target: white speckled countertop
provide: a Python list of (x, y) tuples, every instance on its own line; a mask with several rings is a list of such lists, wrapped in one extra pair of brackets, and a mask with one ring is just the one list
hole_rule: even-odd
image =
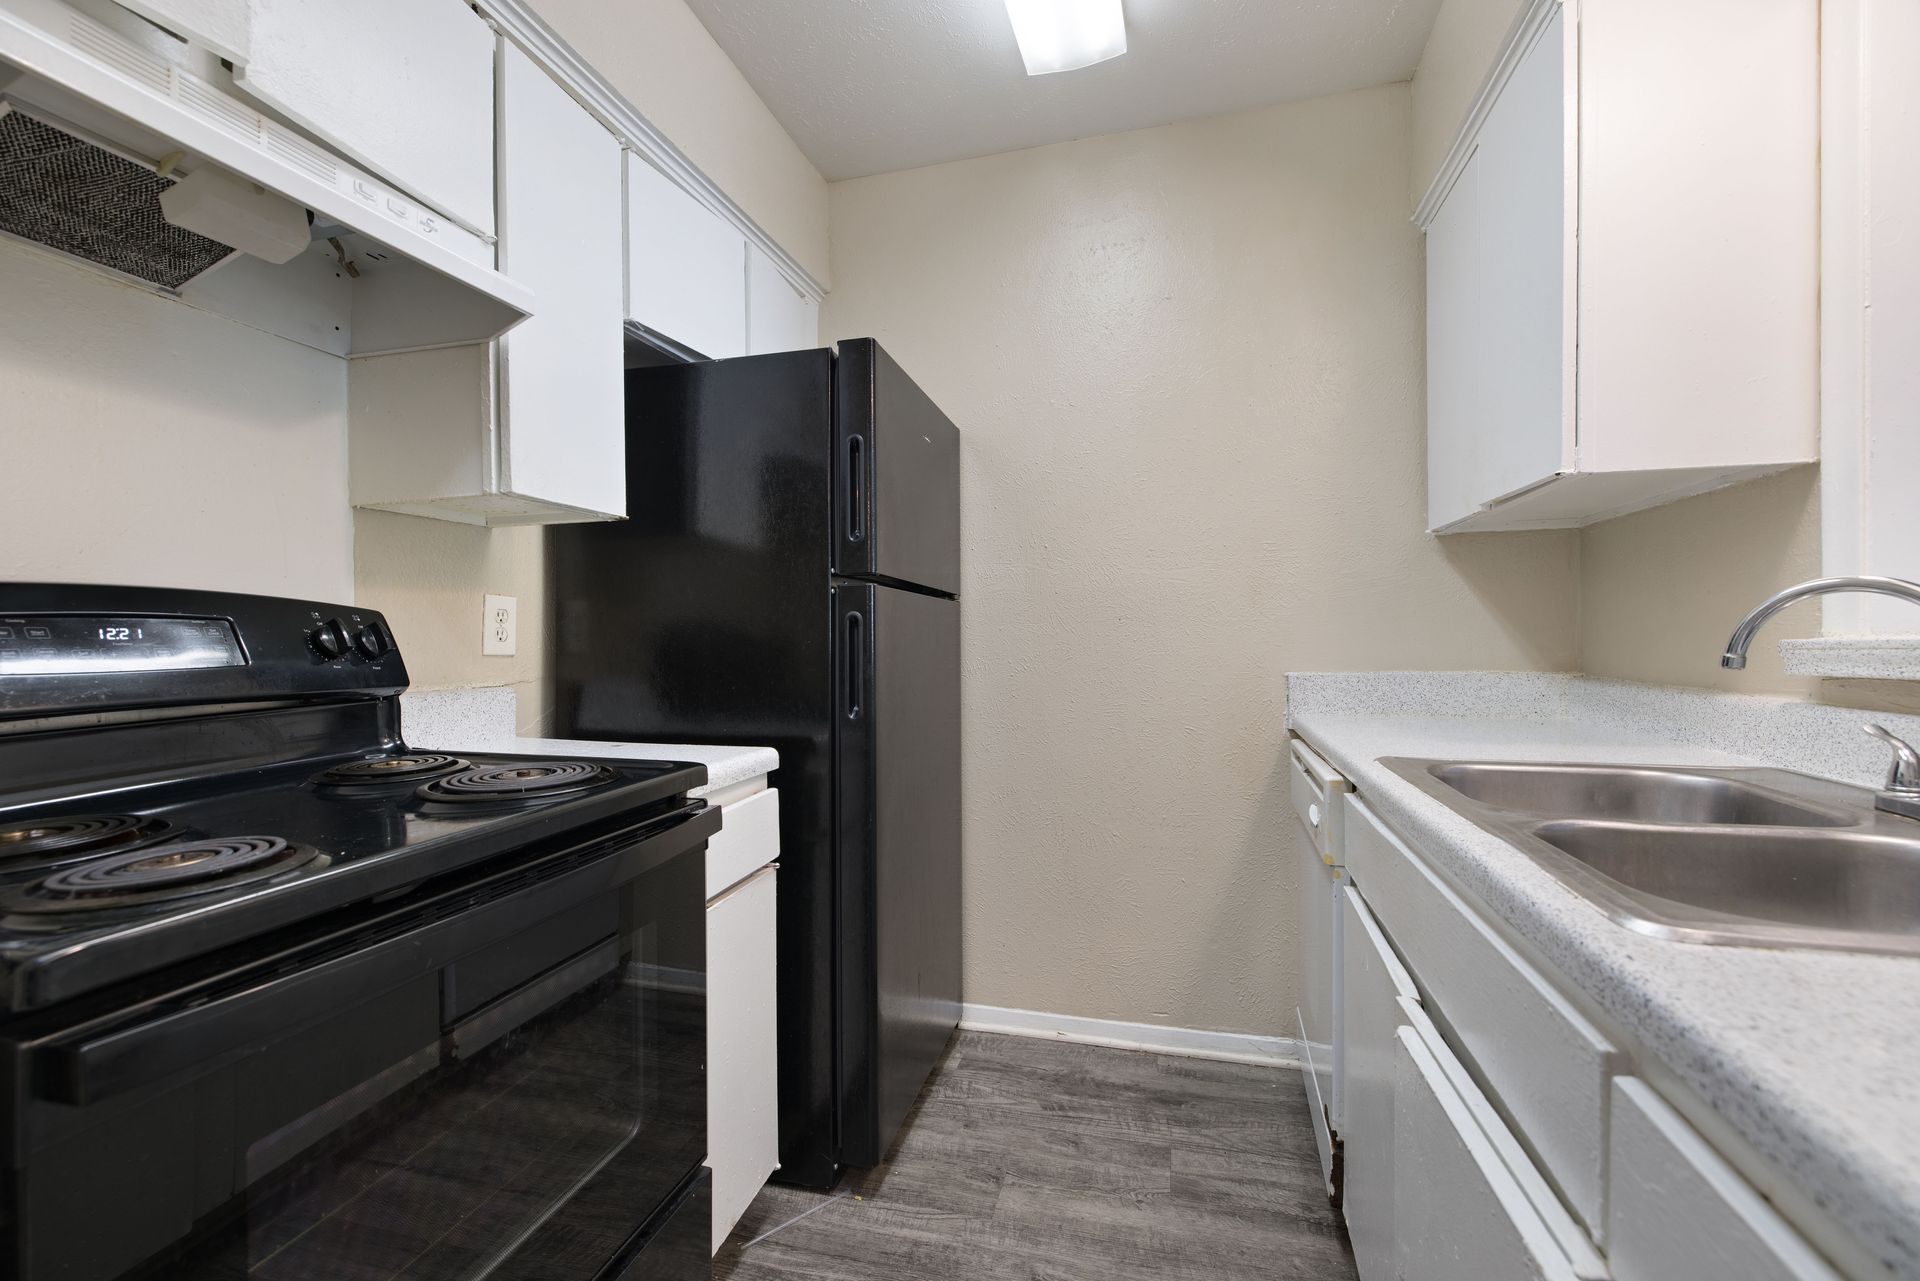
[(1884, 716), (1777, 700), (1535, 674), (1290, 674), (1289, 724), (1350, 778), (1375, 812), (1502, 919), (1643, 1045), (1893, 1275), (1920, 1281), (1920, 959), (1818, 951), (1777, 951), (1681, 943), (1637, 934), (1616, 924), (1515, 848), (1469, 822), (1379, 764), (1379, 757), (1777, 766), (1870, 786), (1884, 774), (1886, 752), (1857, 731), (1870, 718), (1920, 743), (1920, 717)]
[(491, 751), (540, 755), (599, 756), (632, 759), (686, 761), (707, 765), (708, 783), (688, 794), (700, 798), (771, 773), (779, 764), (778, 752), (770, 747), (631, 742), (524, 737), (516, 735), (516, 694), (510, 686), (418, 691), (402, 696), (403, 737), (411, 747), (443, 751)]

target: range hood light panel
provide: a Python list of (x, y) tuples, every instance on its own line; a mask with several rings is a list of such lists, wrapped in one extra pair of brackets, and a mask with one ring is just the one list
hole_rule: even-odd
[(1079, 69), (1120, 56), (1128, 50), (1122, 0), (1004, 0), (1028, 75), (1040, 75)]

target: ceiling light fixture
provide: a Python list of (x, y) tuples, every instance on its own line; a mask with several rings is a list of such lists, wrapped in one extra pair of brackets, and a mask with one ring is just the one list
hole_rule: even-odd
[(1118, 56), (1128, 51), (1122, 0), (1004, 0), (1028, 75), (1042, 75), (1086, 67)]

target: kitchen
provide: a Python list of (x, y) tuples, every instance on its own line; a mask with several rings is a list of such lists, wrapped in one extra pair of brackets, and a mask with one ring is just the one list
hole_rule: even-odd
[[(1916, 988), (1898, 754), (1859, 724), (1920, 743), (1920, 613), (1885, 592), (1920, 576), (1914, 386), (1899, 353), (1917, 341), (1913, 97), (1896, 71), (1920, 26), (1889, 0), (1655, 6), (1636, 0), (1058, 6), (1089, 23), (1077, 54), (1035, 34), (1048, 4), (525, 0), (0, 0), (0, 376), (7, 535), (0, 618), (89, 620), (82, 647), (167, 646), (120, 686), (0, 672), (10, 832), (291, 751), (286, 784), (227, 837), (377, 785), (401, 808), (354, 831), (547, 842), (562, 812), (598, 834), (619, 795), (646, 821), (617, 910), (659, 928), (573, 931), (435, 962), (433, 1030), (415, 1044), (392, 1017), (285, 1020), (288, 1040), (188, 1070), (200, 1111), (168, 1111), (101, 1030), (105, 994), (158, 998), (133, 977), (29, 1007), (45, 913), (0, 918), (12, 1142), (0, 1236), (12, 1276), (1082, 1276), (1920, 1276), (1906, 1000)], [(608, 993), (674, 1110), (531, 1109), (530, 1135), (568, 1154), (490, 1223), (426, 1202), (407, 1221), (445, 1248), (393, 1255), (365, 1197), (289, 1246), (286, 1216), (368, 1176), (336, 1136), (446, 1114), (465, 1049), (563, 1044), (496, 1032), (503, 1016)], [(320, 783), (321, 767), (407, 756), (513, 771), (584, 763), (622, 779), (477, 823), (422, 776)], [(576, 1255), (544, 1254), (566, 1221), (550, 1189), (639, 1179)], [(377, 863), (287, 831), (319, 858), (268, 865), (266, 901)], [(183, 1160), (196, 1192), (117, 1231), (80, 1228), (95, 1197), (141, 1205)], [(1722, 664), (1741, 619), (1794, 583), (1856, 575), (1896, 580), (1783, 607)], [(864, 748), (832, 712), (774, 716), (780, 690), (824, 702), (879, 680)], [(911, 1048), (859, 1065), (859, 1047), (911, 972)], [(214, 1083), (272, 1071), (313, 1107), (216, 1104)], [(904, 506), (884, 506), (912, 441), (941, 442), (954, 450)], [(891, 600), (940, 620), (902, 661)], [(100, 1121), (106, 1169), (55, 1138)], [(868, 849), (837, 815), (907, 823)], [(821, 447), (735, 434), (790, 418)], [(187, 702), (233, 732), (212, 763)], [(128, 931), (126, 963), (162, 965), (151, 931)], [(110, 847), (150, 863), (164, 832)], [(40, 874), (0, 868), (8, 903)], [(42, 160), (79, 154), (94, 187)], [(181, 616), (232, 629), (176, 636)]]

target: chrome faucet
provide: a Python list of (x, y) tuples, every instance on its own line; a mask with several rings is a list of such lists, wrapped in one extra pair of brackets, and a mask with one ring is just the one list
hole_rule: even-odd
[(1920, 821), (1920, 752), (1879, 724), (1868, 724), (1861, 727), (1865, 732), (1881, 740), (1893, 750), (1894, 758), (1885, 787), (1876, 797), (1876, 809)]
[(1748, 650), (1756, 631), (1778, 611), (1803, 599), (1831, 593), (1856, 592), (1893, 596), (1920, 605), (1920, 584), (1900, 579), (1877, 576), (1847, 576), (1812, 580), (1786, 589), (1769, 598), (1744, 618), (1735, 629), (1720, 662), (1723, 668), (1738, 670), (1745, 667)]

